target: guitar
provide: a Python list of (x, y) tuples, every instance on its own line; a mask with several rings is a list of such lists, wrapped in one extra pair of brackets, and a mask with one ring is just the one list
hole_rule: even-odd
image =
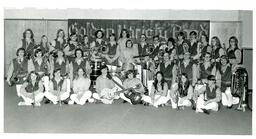
[(101, 96), (102, 96), (107, 99), (112, 99), (117, 95), (118, 95), (123, 92), (128, 91), (129, 91), (140, 88), (142, 86), (139, 84), (137, 84), (133, 87), (132, 87), (118, 91), (117, 92), (117, 88), (111, 88), (113, 89), (105, 88), (101, 91)]

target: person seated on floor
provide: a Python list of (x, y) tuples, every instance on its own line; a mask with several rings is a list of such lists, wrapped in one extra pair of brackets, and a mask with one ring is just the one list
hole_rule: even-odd
[(156, 108), (160, 106), (164, 106), (166, 103), (167, 105), (167, 103), (169, 99), (167, 95), (168, 87), (168, 85), (164, 78), (164, 76), (162, 72), (160, 71), (159, 70), (156, 74), (156, 75), (155, 79), (151, 88), (151, 94), (150, 92), (149, 96), (145, 96), (141, 99), (144, 101), (150, 104), (151, 105), (155, 106)]
[(220, 82), (221, 80), (220, 87), (222, 94), (222, 104), (223, 106), (227, 106), (227, 108), (231, 109), (233, 105), (234, 104), (238, 104), (239, 102), (239, 97), (233, 97), (231, 93), (231, 89), (232, 71), (232, 67), (228, 61), (228, 57), (226, 55), (222, 55), (220, 61), (221, 65), (218, 69), (217, 71), (217, 75), (220, 76)]
[(209, 114), (209, 110), (216, 111), (218, 111), (219, 107), (219, 104), (218, 104), (221, 100), (221, 92), (220, 88), (216, 85), (216, 80), (214, 75), (209, 75), (207, 78), (207, 83), (202, 86), (201, 88), (195, 89), (195, 93), (198, 98), (197, 97), (196, 104), (196, 112), (203, 112), (207, 114)]
[(124, 93), (120, 93), (120, 98), (121, 98), (130, 103), (131, 104), (138, 104), (142, 102), (141, 99), (144, 95), (145, 91), (144, 87), (141, 81), (139, 80), (141, 79), (136, 78), (134, 71), (135, 72), (134, 70), (128, 70), (126, 74), (126, 78), (123, 84), (125, 89), (130, 89)]
[(119, 95), (115, 93), (118, 89), (115, 85), (115, 83), (111, 80), (111, 76), (109, 74), (109, 70), (107, 66), (105, 65), (104, 64), (101, 68), (101, 75), (97, 77), (96, 82), (96, 93), (93, 93), (93, 98), (100, 101), (105, 104), (112, 104), (114, 100), (115, 99), (119, 99)]
[[(56, 69), (54, 72), (53, 77), (54, 78), (50, 80), (49, 85), (49, 91), (45, 92), (45, 97), (55, 104), (59, 103), (63, 103), (67, 104), (68, 103), (67, 100), (69, 98), (70, 94), (70, 84), (69, 80), (61, 76), (61, 69)], [(46, 103), (48, 103), (47, 101)]]
[(18, 103), (18, 106), (31, 105), (40, 106), (40, 102), (43, 100), (44, 94), (43, 92), (44, 90), (43, 84), (39, 77), (38, 73), (34, 72), (36, 71), (31, 71), (28, 76), (27, 81), (25, 81), (22, 85), (20, 89), (20, 93), (22, 98), (24, 101)]
[[(180, 81), (178, 81), (178, 85), (175, 85), (173, 89), (170, 90), (171, 100), (172, 104), (172, 108), (182, 107), (182, 108), (186, 107), (190, 107), (192, 104), (191, 105), (191, 101), (193, 94), (193, 89), (192, 85), (189, 81), (188, 77), (186, 73), (182, 73), (180, 79)], [(177, 103), (178, 101), (178, 105)]]
[(79, 67), (81, 68), (78, 68), (77, 73), (78, 75), (76, 77), (73, 81), (73, 88), (74, 94), (71, 95), (70, 98), (69, 104), (74, 104), (74, 101), (76, 104), (83, 105), (84, 105), (88, 99), (89, 102), (90, 97), (91, 99), (92, 93), (89, 89), (90, 85), (91, 85), (91, 81), (90, 79), (86, 77), (86, 73), (83, 68)]

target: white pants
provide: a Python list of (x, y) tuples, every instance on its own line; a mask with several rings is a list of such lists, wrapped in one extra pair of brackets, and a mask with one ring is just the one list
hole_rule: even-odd
[(239, 102), (239, 98), (237, 97), (233, 97), (231, 93), (231, 88), (229, 87), (228, 86), (224, 93), (222, 93), (222, 105), (225, 106), (231, 106), (233, 104), (238, 104)]
[(203, 94), (202, 94), (198, 97), (196, 105), (196, 111), (199, 112), (203, 112), (202, 109), (210, 110), (217, 111), (218, 111), (218, 103), (216, 102), (212, 102), (206, 105), (204, 105), (205, 102)]
[(50, 92), (45, 92), (44, 94), (46, 98), (47, 98), (55, 104), (57, 104), (58, 101), (66, 100), (70, 95), (70, 92), (66, 91), (68, 92), (62, 92), (60, 95), (60, 96), (54, 94)]
[(144, 96), (143, 95), (142, 100), (148, 103), (153, 105), (153, 106), (157, 107), (162, 104), (166, 104), (168, 101), (170, 99), (164, 96), (159, 95), (155, 95), (154, 101), (155, 100), (153, 104), (152, 100), (150, 96)]
[(86, 91), (84, 92), (80, 92), (77, 94), (72, 94), (70, 97), (70, 99), (78, 104), (83, 105), (84, 105), (87, 100), (92, 96), (92, 92), (90, 91)]
[(17, 96), (20, 97), (21, 97), (21, 90), (20, 92), (22, 85), (23, 84), (17, 84), (16, 87)]
[(39, 103), (43, 100), (44, 96), (44, 95), (43, 91), (42, 93), (39, 93), (34, 96), (33, 95), (32, 93), (23, 93), (25, 94), (21, 93), (20, 95), (23, 99), (26, 105), (31, 105), (31, 103)]
[[(191, 101), (187, 99), (183, 100), (183, 102), (181, 102), (181, 97), (178, 98), (179, 102), (178, 100), (178, 106), (182, 106), (189, 107), (192, 105)], [(171, 99), (172, 107), (174, 109), (178, 108), (177, 107), (177, 103), (172, 100), (174, 99)]]
[(49, 90), (49, 77), (48, 76), (44, 76), (43, 78), (42, 76), (42, 80), (45, 90), (45, 92), (48, 92)]
[(101, 101), (105, 104), (112, 104), (114, 99), (115, 99), (119, 99), (120, 97), (118, 95), (113, 98), (113, 99), (109, 99), (101, 98), (100, 97), (98, 93), (93, 93), (93, 98)]

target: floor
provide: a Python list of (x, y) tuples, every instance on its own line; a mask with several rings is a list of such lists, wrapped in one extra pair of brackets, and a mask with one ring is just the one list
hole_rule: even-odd
[(174, 110), (169, 106), (158, 108), (140, 105), (132, 106), (127, 103), (118, 103), (110, 105), (98, 104), (87, 104), (83, 106), (73, 105), (72, 106), (66, 105), (58, 106), (60, 105), (44, 104), (40, 107), (24, 106), (16, 106), (20, 100), (16, 95), (15, 87), (10, 87), (5, 83), (4, 108), (4, 132), (7, 133), (89, 133), (96, 134), (100, 133), (121, 134), (202, 134), (237, 135), (252, 135), (252, 112), (250, 111), (242, 112), (231, 109), (227, 109), (223, 106), (219, 112), (213, 112), (209, 115), (196, 113), (189, 108), (182, 110)]

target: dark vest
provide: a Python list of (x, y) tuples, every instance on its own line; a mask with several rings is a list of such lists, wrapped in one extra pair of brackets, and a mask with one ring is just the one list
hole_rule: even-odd
[(193, 70), (193, 67), (192, 69), (193, 65), (193, 63), (190, 59), (189, 65), (188, 63), (187, 67), (185, 67), (183, 62), (182, 61), (180, 65), (181, 73), (187, 73), (189, 81), (191, 82), (192, 81), (193, 73), (192, 74)]
[(223, 93), (226, 89), (226, 87), (230, 87), (231, 86), (232, 74), (232, 70), (231, 66), (228, 66), (224, 72), (221, 70), (221, 67), (219, 67), (219, 71), (221, 75), (221, 90)]
[(179, 91), (180, 97), (184, 97), (187, 96), (188, 92), (188, 90), (190, 83), (188, 82), (186, 82), (184, 86), (184, 89), (182, 85), (183, 84), (179, 84)]
[(206, 69), (205, 68), (204, 64), (202, 62), (200, 65), (200, 77), (201, 79), (205, 79), (210, 75), (211, 75), (212, 70), (214, 66), (212, 63), (211, 66)]
[(62, 88), (62, 86), (64, 82), (64, 79), (61, 79), (58, 84), (57, 81), (53, 78), (52, 80), (53, 84), (53, 88), (55, 91), (58, 90), (58, 86), (61, 90)]
[(47, 45), (44, 47), (42, 43), (39, 45), (39, 47), (42, 51), (43, 55), (44, 54), (49, 52), (49, 46)]
[(240, 63), (238, 64), (242, 64), (243, 59), (242, 61), (243, 55), (242, 49), (241, 51), (239, 48), (235, 48), (234, 50), (229, 50), (228, 48), (227, 53), (227, 55), (229, 59), (236, 59), (235, 52), (236, 50), (240, 50), (241, 52), (241, 56)]
[(27, 73), (28, 71), (28, 60), (24, 58), (22, 62), (20, 64), (18, 63), (18, 59), (16, 58), (14, 59), (13, 60), (14, 72), (17, 72), (19, 74)]
[(61, 69), (60, 72), (62, 76), (66, 74), (67, 70), (66, 72), (66, 59), (65, 61), (61, 63), (61, 66), (57, 61), (56, 63), (56, 58), (54, 61), (54, 70), (59, 69)]
[(37, 61), (34, 59), (33, 58), (33, 63), (35, 68), (35, 72), (45, 72), (46, 74), (47, 71), (47, 67), (48, 69), (47, 64), (43, 59), (41, 65), (39, 65)]
[(190, 47), (189, 45), (189, 50), (188, 51), (190, 52), (191, 56), (193, 56), (197, 55), (197, 47), (198, 43), (196, 42), (194, 43), (193, 43), (192, 47), (190, 43), (189, 42)]
[(109, 50), (108, 53), (108, 55), (115, 55), (116, 54), (117, 44), (117, 43), (111, 46), (110, 42), (109, 44), (108, 42), (107, 46)]
[(170, 63), (166, 68), (164, 63), (160, 63), (160, 71), (163, 72), (163, 73), (166, 79), (167, 78), (172, 78), (173, 74), (172, 76), (172, 72), (174, 65), (173, 61), (170, 66)]
[(216, 94), (217, 86), (215, 86), (215, 89), (214, 87), (212, 91), (211, 91), (209, 86), (207, 84), (205, 93), (206, 97), (207, 101), (208, 100), (216, 98)]
[(81, 63), (80, 64), (79, 66), (78, 64), (75, 60), (74, 58), (72, 61), (73, 69), (73, 73), (74, 75), (77, 74), (77, 70), (80, 68), (83, 68), (85, 72), (86, 68), (86, 60), (82, 59)]
[(24, 48), (26, 52), (27, 56), (27, 58), (29, 58), (34, 55), (34, 49), (35, 45), (34, 41), (32, 41), (28, 44), (27, 44), (25, 39), (22, 39), (22, 48)]
[(166, 52), (170, 55), (175, 48), (175, 47), (171, 48), (172, 49), (165, 48), (165, 52)]
[(28, 84), (25, 88), (26, 92), (28, 93), (32, 93), (38, 90), (39, 88), (39, 84), (38, 86), (39, 82), (37, 81), (36, 80), (34, 87), (32, 83), (28, 82)]
[(183, 55), (184, 53), (183, 45), (181, 44), (179, 45), (177, 45), (177, 50), (176, 48), (177, 52), (177, 55)]
[(156, 55), (157, 57), (160, 47), (160, 45), (155, 48), (154, 49), (152, 53), (149, 57), (151, 58), (155, 58)]
[(147, 54), (147, 50), (148, 44), (146, 43), (143, 48), (142, 48), (141, 44), (138, 44), (138, 51), (139, 55), (146, 55)]
[(56, 45), (55, 44), (55, 49), (59, 50), (63, 50), (65, 47), (66, 41), (67, 40), (63, 39), (63, 43), (62, 44), (58, 41), (56, 40), (58, 39), (55, 39)]

